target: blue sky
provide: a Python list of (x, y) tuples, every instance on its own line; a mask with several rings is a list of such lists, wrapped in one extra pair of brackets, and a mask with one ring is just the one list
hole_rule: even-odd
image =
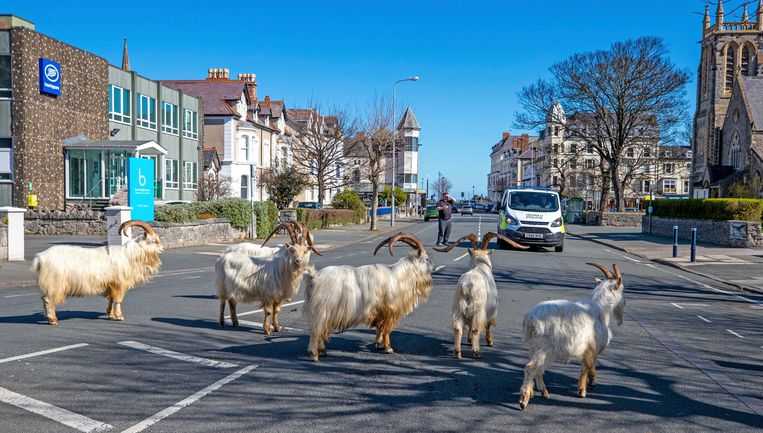
[[(490, 147), (500, 139), (502, 131), (522, 132), (511, 130), (518, 89), (545, 75), (549, 65), (575, 52), (606, 48), (611, 42), (651, 34), (665, 38), (674, 63), (696, 75), (704, 0), (559, 1), (487, 0), (481, 2), (392, 0), (215, 2), (211, 1), (56, 1), (4, 0), (0, 13), (12, 13), (35, 22), (38, 31), (99, 55), (118, 65), (121, 60), (122, 37), (128, 37), (131, 68), (152, 79), (205, 78), (207, 67), (229, 68), (232, 74), (256, 72), (259, 95), (286, 100), (288, 107), (304, 106), (311, 98), (326, 105), (343, 104), (361, 108), (377, 94), (390, 95), (394, 80), (419, 74), (420, 81), (398, 85), (399, 105), (412, 104), (422, 127), (420, 162), (420, 176), (434, 178), (440, 170), (454, 182), (453, 195), (486, 192)], [(693, 114), (695, 84), (693, 80), (687, 88), (687, 99)], [(742, 0), (724, 1), (726, 14), (742, 4)]]

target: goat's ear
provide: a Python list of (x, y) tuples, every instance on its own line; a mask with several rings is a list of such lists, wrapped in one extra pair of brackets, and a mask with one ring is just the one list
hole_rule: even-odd
[(594, 277), (595, 283), (598, 284), (602, 282), (602, 279), (598, 278), (599, 277)]
[(622, 288), (622, 278), (618, 276), (617, 281), (616, 289), (619, 290)]
[(488, 251), (488, 256), (491, 256), (494, 252), (496, 250), (491, 249), (489, 250)]

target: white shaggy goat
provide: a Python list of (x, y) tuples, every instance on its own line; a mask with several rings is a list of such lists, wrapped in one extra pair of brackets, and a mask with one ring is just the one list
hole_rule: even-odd
[(376, 328), (376, 348), (384, 347), (386, 353), (394, 353), (390, 343), (390, 334), (402, 317), (411, 313), (421, 301), (426, 300), (432, 288), (432, 274), (435, 269), (422, 243), (415, 235), (408, 233), (399, 233), (382, 241), (374, 251), (374, 255), (384, 244), (388, 244), (392, 256), (394, 243), (401, 241), (414, 248), (410, 255), (391, 265), (376, 264), (357, 267), (345, 266), (330, 266), (317, 271), (311, 267), (304, 279), (305, 289), (305, 301), (303, 313), (310, 323), (310, 341), (308, 350), (313, 361), (319, 361), (319, 355), (326, 355), (325, 345), (332, 331), (343, 331), (362, 324)]
[(158, 270), (161, 264), (159, 254), (164, 250), (159, 237), (153, 230), (151, 226), (142, 221), (130, 220), (119, 226), (119, 234), (130, 226), (139, 226), (145, 231), (140, 237), (132, 238), (122, 246), (107, 246), (96, 248), (86, 248), (65, 245), (52, 247), (36, 255), (31, 268), (37, 273), (46, 317), (51, 325), (57, 325), (56, 306), (72, 296), (79, 297), (93, 295), (102, 295), (108, 299), (107, 313), (110, 319), (124, 320), (121, 308), (121, 303), (127, 291), (151, 278)]
[(587, 378), (595, 386), (595, 364), (598, 356), (607, 346), (611, 338), (609, 325), (611, 314), (615, 315), (618, 325), (622, 324), (624, 304), (622, 276), (616, 265), (613, 266), (614, 273), (601, 264), (595, 263), (587, 263), (603, 271), (606, 280), (596, 279), (597, 284), (590, 299), (584, 299), (575, 303), (564, 300), (557, 300), (541, 302), (528, 311), (523, 320), (523, 342), (528, 345), (530, 358), (524, 369), (524, 381), (521, 389), (520, 408), (524, 410), (533, 394), (533, 379), (546, 399), (549, 395), (542, 377), (546, 367), (550, 361), (567, 362), (572, 359), (581, 360), (581, 371), (578, 384), (578, 395), (582, 398), (586, 398)]
[(263, 327), (265, 334), (271, 335), (270, 321), (272, 316), (273, 328), (278, 333), (282, 328), (278, 319), (282, 303), (296, 294), (306, 267), (309, 263), (311, 250), (321, 254), (308, 241), (309, 236), (303, 236), (301, 242), (297, 242), (297, 236), (292, 225), (282, 224), (274, 229), (273, 233), (281, 229), (287, 229), (293, 243), (287, 243), (272, 254), (259, 256), (251, 256), (235, 250), (222, 255), (216, 262), (216, 288), (220, 304), (219, 313), (219, 325), (224, 328), (224, 315), (226, 301), (230, 307), (232, 325), (237, 327), (236, 303), (241, 302), (248, 303), (259, 302), (265, 313)]
[(470, 240), (474, 249), (467, 249), (471, 259), (471, 268), (460, 277), (453, 301), (452, 311), (453, 327), (455, 335), (454, 351), (456, 359), (461, 359), (461, 343), (464, 325), (468, 327), (467, 342), (472, 345), (472, 353), (475, 358), (481, 358), (480, 343), (480, 336), (484, 330), (488, 347), (493, 345), (491, 330), (495, 323), (499, 298), (492, 272), (492, 264), (490, 258), (494, 250), (486, 250), (490, 240), (497, 237), (519, 249), (528, 249), (523, 246), (500, 234), (493, 232), (488, 232), (483, 237), (481, 246), (477, 237), (472, 233), (461, 238), (446, 248), (433, 248), (439, 252), (447, 252), (465, 240)]

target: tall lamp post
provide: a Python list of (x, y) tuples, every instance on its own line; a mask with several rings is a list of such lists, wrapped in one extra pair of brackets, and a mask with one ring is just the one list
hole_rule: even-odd
[[(392, 198), (391, 205), (391, 227), (395, 227), (395, 198), (396, 176), (396, 141), (393, 132), (392, 155), (393, 162), (392, 169), (392, 187), (391, 194)], [(402, 82), (409, 81), (416, 81), (420, 78), (417, 76), (414, 76), (396, 81), (393, 85), (392, 111), (391, 122), (391, 132), (394, 131), (395, 114), (396, 92), (396, 85)]]

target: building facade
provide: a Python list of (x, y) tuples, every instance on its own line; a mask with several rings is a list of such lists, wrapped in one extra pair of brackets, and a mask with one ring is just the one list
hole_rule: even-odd
[(751, 130), (743, 131), (738, 120), (743, 117), (755, 123), (755, 112), (760, 96), (757, 92), (759, 80), (763, 73), (763, 1), (759, 0), (754, 21), (750, 21), (745, 2), (740, 20), (728, 21), (723, 6), (723, 1), (719, 1), (715, 14), (715, 23), (711, 25), (710, 15), (707, 6), (703, 22), (700, 60), (698, 70), (694, 134), (692, 196), (696, 198), (725, 196), (729, 185), (735, 182), (746, 182), (761, 165), (761, 151), (755, 144), (755, 128), (763, 128), (759, 121)]
[(525, 134), (517, 136), (513, 136), (508, 132), (503, 132), (501, 140), (492, 146), (490, 155), (491, 163), (491, 170), (488, 176), (487, 190), (488, 192), (488, 199), (492, 202), (499, 202), (506, 187), (522, 185), (522, 180), (525, 176), (523, 172), (524, 167), (519, 158), (521, 155), (530, 150), (531, 146), (531, 142), (536, 142), (538, 137)]

